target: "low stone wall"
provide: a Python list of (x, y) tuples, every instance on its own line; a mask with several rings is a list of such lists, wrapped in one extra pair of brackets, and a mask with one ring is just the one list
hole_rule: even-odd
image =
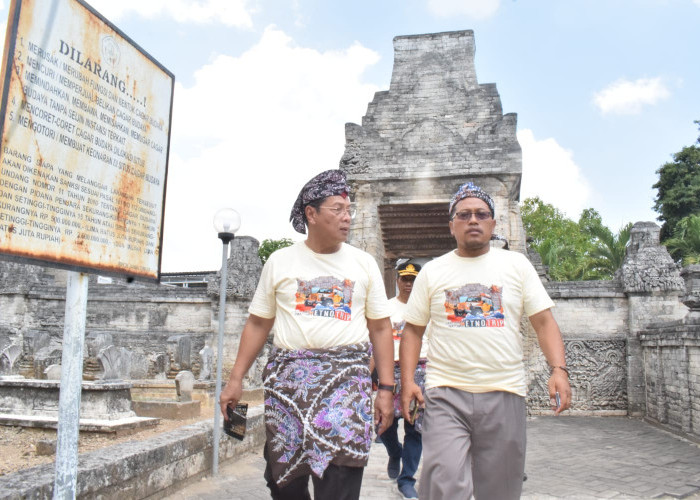
[[(572, 282), (548, 282), (545, 287), (556, 305), (552, 311), (559, 325), (564, 340), (572, 390), (572, 405), (570, 413), (581, 415), (627, 415), (627, 394), (626, 341), (628, 317), (627, 299), (618, 280), (606, 281)], [(526, 321), (522, 328), (527, 332), (525, 339), (525, 352), (528, 376), (528, 407), (530, 414), (551, 414), (547, 385), (550, 372), (546, 361), (537, 343), (536, 334)]]
[(680, 326), (674, 331), (642, 334), (641, 339), (644, 355), (644, 364), (646, 379), (646, 418), (673, 431), (681, 433), (700, 442), (700, 331), (692, 331), (686, 326)]
[[(162, 498), (186, 484), (211, 472), (212, 460), (212, 421), (203, 421), (142, 441), (136, 440), (80, 455), (78, 465), (76, 497), (83, 499), (120, 500), (125, 499)], [(17, 472), (0, 478), (0, 500), (49, 499), (53, 496), (54, 464), (49, 464)], [(248, 413), (248, 426), (245, 439), (240, 442), (221, 433), (220, 452), (220, 463), (244, 452), (262, 446), (265, 438), (262, 405), (251, 408)]]

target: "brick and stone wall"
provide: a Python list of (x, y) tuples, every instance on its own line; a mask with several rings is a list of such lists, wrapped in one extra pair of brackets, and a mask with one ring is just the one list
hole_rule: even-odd
[[(219, 273), (213, 273), (210, 288), (184, 288), (135, 282), (129, 283), (122, 279), (113, 279), (111, 283), (98, 282), (97, 276), (90, 275), (86, 324), (84, 376), (87, 380), (98, 379), (103, 369), (98, 358), (99, 351), (111, 345), (126, 349), (128, 372), (123, 374), (125, 379), (172, 379), (180, 370), (190, 370), (198, 378), (202, 373), (203, 357), (201, 351), (207, 346), (215, 351), (218, 328)], [(43, 372), (50, 364), (60, 364), (65, 312), (65, 271), (0, 261), (0, 309), (0, 352), (12, 345), (20, 346), (22, 351), (13, 368), (13, 372), (32, 378), (45, 378)], [(250, 301), (262, 267), (257, 255), (258, 241), (249, 237), (238, 237), (232, 243), (232, 252), (229, 262), (223, 363), (225, 376), (232, 367)], [(7, 371), (7, 360), (0, 360), (2, 370)], [(209, 363), (215, 365), (215, 352)]]
[[(627, 372), (626, 359), (628, 320), (627, 299), (618, 280), (608, 281), (574, 282), (548, 282), (545, 287), (555, 303), (553, 314), (560, 327), (565, 345), (567, 364), (570, 370), (570, 381), (572, 389), (572, 414), (627, 415)], [(525, 340), (524, 345), (528, 379), (528, 408), (532, 414), (548, 414), (551, 410), (547, 388), (549, 369), (537, 342), (535, 333), (528, 322), (524, 322)]]
[(700, 265), (694, 265), (683, 269), (681, 274), (685, 280), (685, 285), (681, 300), (689, 312), (680, 319), (663, 321), (651, 325), (640, 333), (640, 341), (644, 374), (645, 415), (647, 419), (676, 432), (683, 434), (696, 441), (700, 441)]

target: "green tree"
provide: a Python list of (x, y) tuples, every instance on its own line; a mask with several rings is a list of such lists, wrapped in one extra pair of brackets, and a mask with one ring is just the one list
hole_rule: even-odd
[[(696, 145), (685, 147), (679, 152), (673, 155), (673, 162), (666, 163), (655, 172), (659, 175), (659, 180), (652, 187), (658, 190), (653, 208), (660, 214), (658, 220), (663, 222), (661, 233), (661, 240), (663, 241), (673, 236), (678, 222), (683, 218), (695, 213), (700, 213), (700, 147)], [(700, 121), (695, 121), (696, 124), (700, 125)]]
[(602, 222), (601, 216), (595, 209), (589, 208), (583, 211), (578, 222), (569, 219), (560, 210), (536, 197), (524, 200), (521, 206), (521, 210), (524, 226), (530, 241), (530, 246), (540, 254), (544, 265), (548, 266), (548, 272), (551, 278), (558, 281), (612, 279), (616, 270), (620, 267), (624, 258), (632, 224), (625, 225), (617, 234), (612, 233)]
[(589, 236), (592, 246), (588, 253), (589, 274), (600, 279), (611, 279), (623, 263), (626, 252), (626, 248), (629, 241), (632, 222), (625, 225), (615, 234), (603, 224), (599, 213), (594, 209), (590, 208), (583, 211), (579, 221), (579, 225), (584, 233)]
[(275, 251), (282, 248), (290, 246), (295, 242), (289, 238), (283, 238), (278, 240), (272, 239), (267, 239), (263, 240), (259, 247), (258, 254), (262, 263), (265, 264), (270, 255)]
[(684, 266), (695, 264), (700, 264), (700, 212), (683, 218), (677, 223), (673, 236), (664, 242), (671, 254), (674, 258), (681, 261)]
[(530, 246), (540, 254), (544, 265), (548, 266), (548, 272), (552, 279), (559, 281), (567, 281), (589, 279), (586, 261), (586, 254), (590, 245), (588, 239), (577, 223), (569, 219), (559, 210), (552, 205), (543, 202), (539, 197), (525, 199), (522, 203), (521, 210), (523, 222), (527, 236), (531, 239)]

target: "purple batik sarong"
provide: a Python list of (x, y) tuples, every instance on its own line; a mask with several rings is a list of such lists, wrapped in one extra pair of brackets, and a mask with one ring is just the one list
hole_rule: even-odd
[(265, 399), (266, 445), (274, 481), (280, 486), (299, 476), (312, 473), (321, 478), (328, 464), (363, 467), (367, 464), (371, 440), (371, 384), (369, 368), (370, 343), (361, 343), (325, 349), (284, 350), (274, 346), (263, 374)]

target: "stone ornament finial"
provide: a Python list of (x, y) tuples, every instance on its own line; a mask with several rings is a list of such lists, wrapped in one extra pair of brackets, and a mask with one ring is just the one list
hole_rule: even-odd
[(652, 222), (636, 222), (630, 232), (630, 240), (620, 273), (623, 289), (626, 293), (662, 291), (681, 291), (686, 288), (677, 266), (664, 246), (660, 244), (660, 227)]
[(682, 302), (689, 308), (689, 312), (687, 318), (689, 320), (700, 323), (700, 265), (697, 264), (688, 266), (682, 269), (680, 273), (685, 282), (685, 293), (681, 298)]

